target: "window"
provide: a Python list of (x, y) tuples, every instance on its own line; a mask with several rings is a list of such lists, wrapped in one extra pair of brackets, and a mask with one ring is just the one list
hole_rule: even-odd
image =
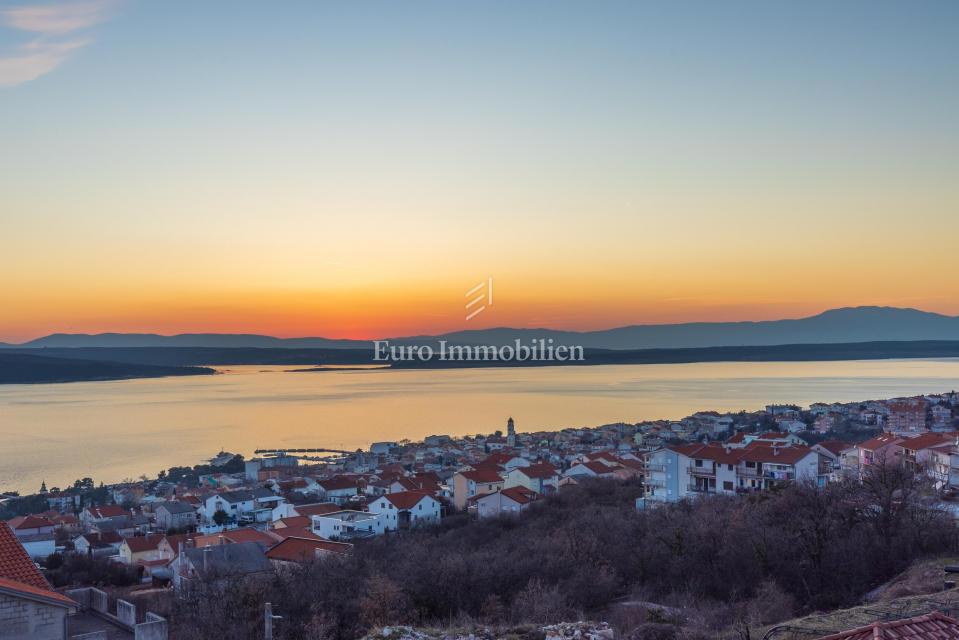
[(695, 466), (698, 467), (702, 467), (703, 465), (703, 461), (700, 459), (696, 459), (695, 462)]
[(723, 489), (726, 491), (732, 491), (734, 487), (733, 486), (733, 482), (731, 481), (724, 481), (723, 484)]

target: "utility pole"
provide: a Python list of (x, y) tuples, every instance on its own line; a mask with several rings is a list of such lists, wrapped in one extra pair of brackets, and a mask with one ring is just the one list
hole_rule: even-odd
[(264, 636), (265, 640), (273, 640), (273, 621), (283, 618), (280, 616), (274, 616), (272, 612), (272, 604), (268, 602), (265, 603), (264, 622)]

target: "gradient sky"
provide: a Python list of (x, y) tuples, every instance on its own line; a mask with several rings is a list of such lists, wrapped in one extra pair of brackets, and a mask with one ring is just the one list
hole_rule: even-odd
[[(505, 325), (587, 329), (636, 323), (798, 317), (838, 306), (882, 303), (959, 314), (959, 2), (686, 2), (649, 4), (636, 2), (147, 2), (90, 0), (54, 4), (0, 1), (0, 340), (19, 341), (54, 332), (151, 331), (166, 333), (205, 331), (368, 337)], [(463, 293), (491, 275), (496, 281), (495, 305), (466, 324)]]

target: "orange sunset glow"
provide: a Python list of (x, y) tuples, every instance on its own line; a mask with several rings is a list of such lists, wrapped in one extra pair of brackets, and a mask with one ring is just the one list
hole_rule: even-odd
[[(52, 70), (25, 68), (0, 80), (3, 154), (0, 342), (20, 342), (54, 332), (238, 332), (290, 336), (372, 338), (496, 326), (594, 329), (642, 323), (793, 318), (843, 306), (888, 305), (959, 314), (955, 240), (959, 232), (955, 113), (957, 94), (933, 36), (896, 55), (837, 26), (814, 53), (786, 37), (776, 38), (775, 54), (752, 55), (739, 37), (697, 32), (702, 53), (675, 61), (672, 43), (649, 24), (645, 39), (594, 14), (559, 23), (541, 34), (533, 15), (516, 18), (512, 59), (484, 38), (454, 52), (433, 35), (465, 26), (454, 13), (439, 12), (411, 35), (362, 31), (359, 43), (337, 34), (255, 53), (211, 28), (201, 44), (223, 55), (193, 61), (178, 49), (158, 59), (154, 9), (137, 3), (76, 29), (95, 41)], [(284, 62), (303, 46), (319, 59), (348, 45), (366, 52), (347, 65), (320, 64), (305, 83)], [(497, 303), (467, 324), (462, 311), (463, 292), (489, 276), (497, 280)], [(578, 55), (565, 46), (566, 38), (597, 39), (606, 34)], [(215, 19), (214, 12), (197, 11), (197, 28)], [(680, 29), (677, 15), (656, 18)], [(256, 31), (255, 20), (235, 28)]]

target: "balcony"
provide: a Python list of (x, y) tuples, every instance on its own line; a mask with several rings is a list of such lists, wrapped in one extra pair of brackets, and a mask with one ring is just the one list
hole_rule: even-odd
[(692, 485), (687, 485), (688, 492), (702, 494), (712, 494), (716, 493), (716, 488), (703, 485), (690, 484)]
[(795, 480), (795, 474), (792, 472), (783, 472), (765, 471), (762, 475), (763, 478), (774, 480), (786, 481), (790, 481)]
[(663, 480), (647, 478), (643, 482), (644, 486), (651, 487), (655, 487), (662, 488), (666, 485)]
[(665, 473), (666, 469), (666, 466), (662, 464), (646, 464), (645, 466), (646, 474), (655, 472)]
[(703, 477), (715, 477), (715, 469), (712, 467), (699, 467), (689, 466), (688, 469), (688, 473), (691, 475)]

